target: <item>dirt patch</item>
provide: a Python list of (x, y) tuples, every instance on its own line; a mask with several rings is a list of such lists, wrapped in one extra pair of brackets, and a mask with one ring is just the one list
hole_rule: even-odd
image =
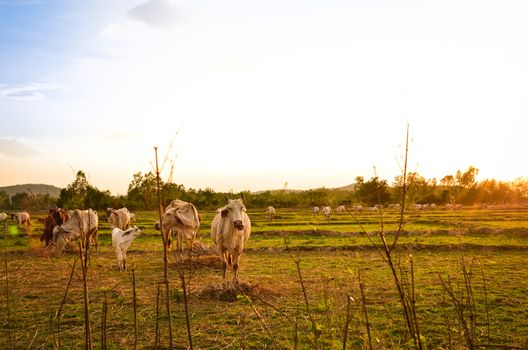
[(238, 296), (246, 296), (253, 300), (261, 299), (266, 296), (274, 296), (279, 294), (278, 291), (270, 287), (258, 284), (252, 284), (247, 281), (241, 281), (237, 283), (230, 281), (222, 281), (224, 282), (208, 285), (197, 293), (198, 298), (210, 299), (231, 302), (236, 301)]
[[(222, 270), (222, 265), (220, 257), (216, 255), (205, 255), (201, 256), (193, 257), (190, 261), (185, 255), (184, 258), (183, 265), (184, 269), (189, 270), (191, 263), (193, 268), (206, 268), (217, 269)], [(173, 269), (177, 269), (177, 263), (170, 263), (169, 268)]]

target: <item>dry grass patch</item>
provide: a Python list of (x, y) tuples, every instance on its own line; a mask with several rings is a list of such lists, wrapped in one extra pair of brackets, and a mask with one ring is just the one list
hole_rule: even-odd
[(221, 281), (223, 282), (207, 285), (197, 293), (198, 298), (210, 299), (222, 301), (227, 301), (231, 302), (236, 301), (238, 296), (246, 296), (252, 299), (261, 299), (266, 296), (275, 296), (279, 294), (278, 290), (274, 289), (271, 287), (259, 284), (253, 284), (248, 281), (241, 281), (237, 283), (230, 281)]

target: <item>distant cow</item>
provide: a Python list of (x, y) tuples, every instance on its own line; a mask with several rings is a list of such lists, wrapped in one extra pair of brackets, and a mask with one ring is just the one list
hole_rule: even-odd
[(59, 251), (62, 251), (66, 243), (81, 238), (83, 239), (88, 238), (89, 244), (93, 244), (97, 251), (98, 239), (98, 216), (97, 211), (91, 209), (83, 210), (75, 209), (72, 213), (71, 218), (63, 224), (55, 227), (53, 231), (53, 243), (55, 244)]
[(130, 223), (135, 223), (136, 221), (136, 214), (134, 213), (130, 213)]
[(115, 250), (118, 262), (118, 266), (119, 270), (126, 270), (126, 254), (127, 250), (130, 246), (134, 238), (142, 235), (141, 230), (137, 226), (133, 226), (124, 231), (116, 227), (112, 231), (112, 244)]
[(265, 211), (266, 213), (266, 218), (268, 222), (272, 222), (274, 219), (276, 212), (273, 206), (268, 206)]
[[(183, 254), (183, 237), (189, 242), (189, 252), (191, 252), (194, 239), (195, 238), (200, 225), (200, 217), (197, 210), (193, 204), (177, 199), (171, 202), (166, 208), (162, 216), (162, 234), (165, 234), (169, 240), (168, 244), (170, 244), (170, 237), (172, 232), (177, 235), (177, 249), (181, 258)], [(155, 225), (155, 229), (160, 229), (159, 220)]]
[(336, 213), (339, 213), (340, 214), (345, 212), (346, 211), (346, 207), (343, 205), (341, 205), (336, 208)]
[(27, 224), (25, 225), (30, 226), (31, 224), (30, 219), (30, 215), (28, 212), (24, 211), (25, 212), (16, 212), (11, 214), (11, 216), (12, 220), (16, 221), (18, 225)]
[(324, 206), (321, 211), (327, 221), (330, 221), (331, 211), (331, 207), (327, 206)]
[(312, 213), (313, 215), (317, 215), (319, 213), (320, 209), (319, 207), (315, 206), (313, 206), (312, 209)]
[(234, 280), (238, 283), (239, 275), (239, 260), (245, 244), (249, 238), (251, 231), (251, 223), (242, 200), (242, 199), (233, 200), (229, 199), (227, 203), (224, 207), (218, 209), (211, 225), (211, 237), (222, 260), (223, 272), (223, 278), (225, 279), (228, 268), (231, 266), (234, 274)]
[(70, 219), (70, 215), (64, 209), (60, 208), (50, 208), (46, 217), (43, 221), (44, 227), (44, 231), (40, 239), (41, 241), (45, 241), (46, 247), (50, 244), (53, 238), (53, 231), (56, 226), (61, 225)]
[(7, 220), (9, 216), (5, 213), (0, 213), (0, 223), (2, 223), (5, 229), (7, 226)]
[(125, 207), (119, 209), (107, 208), (107, 220), (109, 224), (110, 229), (117, 228), (115, 227), (125, 230), (130, 226), (130, 214), (129, 210)]

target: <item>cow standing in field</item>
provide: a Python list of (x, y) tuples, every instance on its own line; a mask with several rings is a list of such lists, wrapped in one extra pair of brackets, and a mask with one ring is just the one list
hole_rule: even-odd
[(126, 253), (132, 242), (134, 238), (142, 235), (141, 230), (137, 226), (133, 226), (124, 231), (118, 228), (113, 228), (112, 233), (112, 245), (115, 250), (118, 262), (118, 266), (119, 270), (126, 270)]
[(330, 221), (331, 211), (331, 207), (328, 206), (324, 206), (321, 211), (324, 216), (326, 221)]
[(53, 238), (53, 231), (55, 227), (61, 225), (70, 219), (70, 215), (64, 209), (60, 208), (50, 208), (46, 217), (43, 221), (44, 227), (44, 231), (41, 237), (40, 236), (40, 241), (45, 241), (45, 245), (48, 246), (51, 242)]
[(341, 205), (336, 208), (336, 213), (341, 214), (345, 212), (346, 211), (346, 207), (343, 205)]
[(211, 225), (211, 237), (214, 243), (222, 261), (223, 271), (223, 277), (225, 281), (228, 268), (232, 268), (235, 282), (239, 281), (239, 260), (245, 244), (250, 237), (251, 229), (251, 223), (242, 200), (242, 199), (233, 200), (229, 199), (227, 203), (224, 207), (218, 209)]
[(97, 251), (98, 241), (98, 216), (97, 211), (91, 209), (83, 210), (76, 209), (72, 211), (71, 218), (63, 224), (55, 227), (53, 230), (53, 242), (60, 252), (63, 250), (66, 243), (79, 238), (84, 240), (89, 244), (93, 244)]
[[(161, 232), (169, 240), (166, 242), (170, 247), (171, 239), (171, 233), (175, 233), (177, 241), (177, 249), (181, 259), (183, 254), (183, 238), (187, 239), (189, 246), (189, 254), (192, 252), (193, 243), (200, 225), (200, 217), (197, 210), (193, 204), (177, 199), (171, 202), (166, 208), (162, 216), (162, 223)], [(160, 229), (160, 224), (159, 221), (155, 223), (155, 229)]]
[(266, 209), (266, 218), (268, 222), (272, 222), (274, 219), (276, 212), (274, 207), (272, 206), (268, 206)]
[(0, 222), (4, 227), (5, 229), (7, 226), (7, 220), (9, 216), (5, 213), (0, 213)]
[(11, 214), (11, 216), (12, 220), (16, 221), (19, 226), (23, 224), (25, 224), (28, 226), (32, 225), (31, 224), (30, 219), (30, 215), (28, 212), (24, 211), (25, 212), (16, 212)]
[(312, 209), (312, 214), (314, 215), (318, 215), (318, 214), (320, 210), (320, 208), (316, 206), (313, 206)]
[(109, 226), (111, 230), (116, 227), (125, 230), (130, 226), (130, 214), (129, 210), (125, 207), (119, 209), (107, 208), (107, 221), (109, 222)]

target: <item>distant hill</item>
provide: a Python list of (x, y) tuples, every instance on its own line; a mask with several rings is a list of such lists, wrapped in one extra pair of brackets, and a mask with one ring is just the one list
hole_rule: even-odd
[(22, 185), (17, 185), (0, 187), (0, 192), (6, 192), (8, 196), (12, 196), (16, 194), (16, 193), (20, 193), (24, 192), (31, 193), (35, 195), (42, 194), (48, 194), (52, 197), (58, 198), (60, 192), (60, 188), (56, 186), (44, 184), (20, 184)]
[(350, 184), (345, 186), (337, 188), (336, 189), (336, 190), (343, 191), (354, 191), (355, 187), (355, 184)]

